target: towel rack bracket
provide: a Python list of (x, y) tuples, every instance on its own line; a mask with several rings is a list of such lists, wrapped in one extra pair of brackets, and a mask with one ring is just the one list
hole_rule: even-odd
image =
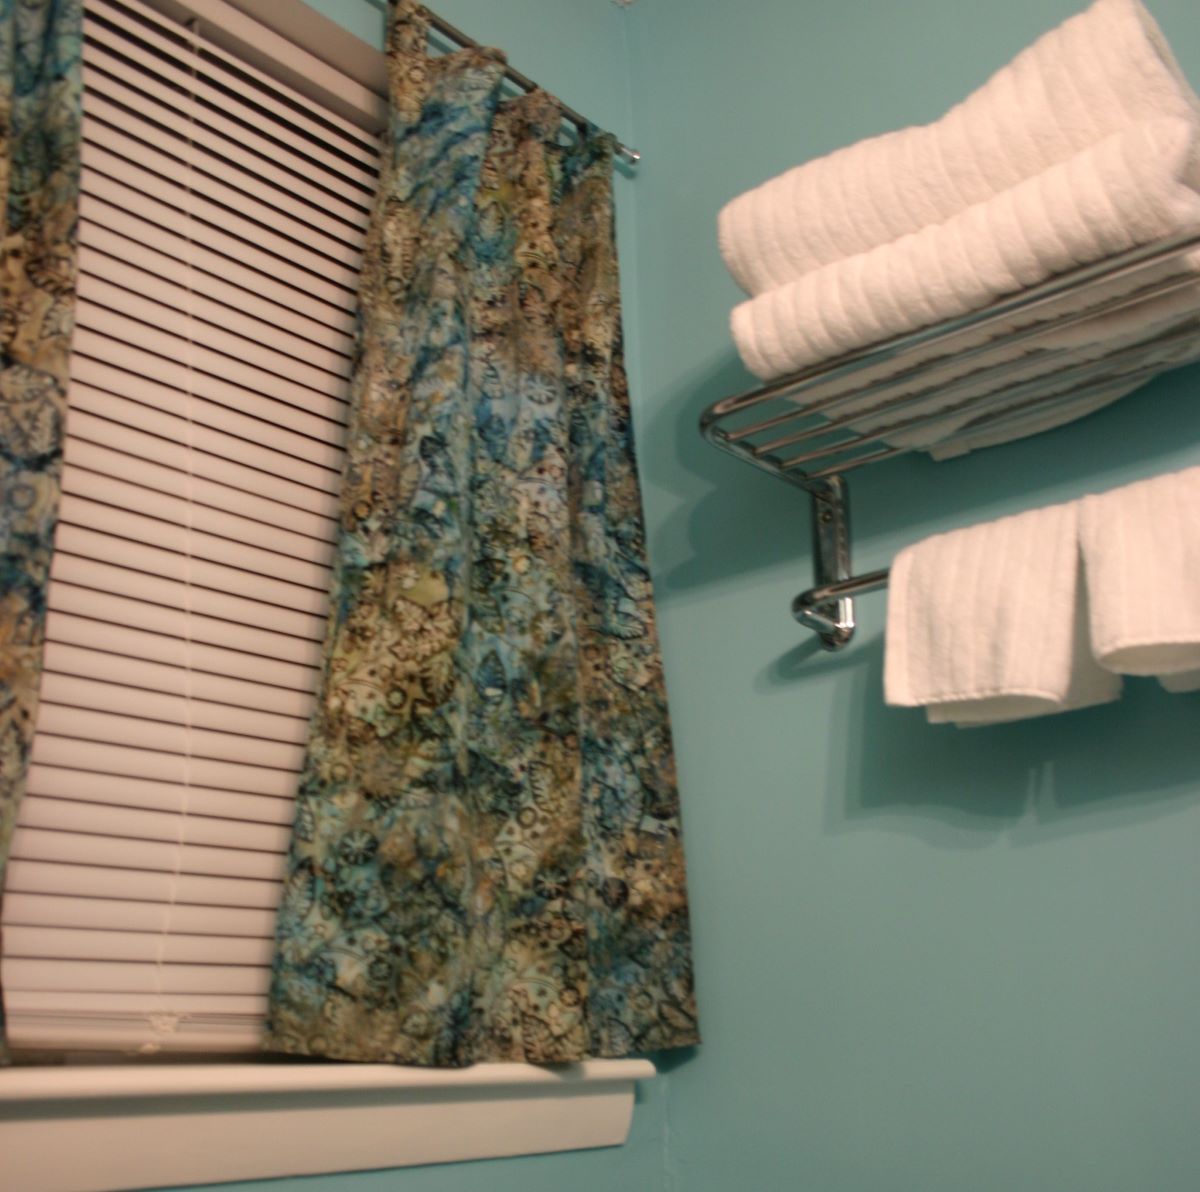
[(849, 596), (831, 595), (826, 592), (828, 586), (838, 584), (851, 578), (848, 487), (842, 477), (834, 475), (810, 486), (815, 587), (795, 598), (792, 605), (792, 613), (795, 619), (818, 634), (823, 648), (829, 651), (841, 650), (852, 640), (855, 630), (853, 599)]

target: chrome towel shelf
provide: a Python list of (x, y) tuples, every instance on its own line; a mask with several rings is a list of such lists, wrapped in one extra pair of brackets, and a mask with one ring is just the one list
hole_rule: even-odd
[[(976, 312), (790, 375), (709, 406), (701, 418), (701, 433), (715, 446), (808, 492), (812, 499), (815, 586), (793, 600), (793, 616), (819, 634), (824, 648), (835, 651), (849, 643), (855, 630), (853, 596), (887, 587), (888, 571), (852, 574), (846, 472), (936, 444), (928, 440), (907, 446), (903, 441), (959, 412), (970, 420), (955, 433), (999, 430), (1020, 419), (1086, 399), (1118, 383), (1133, 386), (1181, 363), (1200, 358), (1200, 301), (1195, 316), (1169, 325), (1152, 339), (1119, 347), (1101, 357), (1053, 344), (1056, 334), (1104, 314), (1135, 310), (1140, 304), (1200, 283), (1200, 270), (1186, 267), (1183, 259), (1200, 248), (1200, 234), (1145, 246), (1061, 276)], [(921, 407), (937, 394), (938, 410)]]

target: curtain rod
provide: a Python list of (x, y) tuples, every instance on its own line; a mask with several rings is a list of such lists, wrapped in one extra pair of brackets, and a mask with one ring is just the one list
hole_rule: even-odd
[[(479, 48), (480, 44), (444, 19), (431, 11), (426, 7), (424, 11), (429, 23), (442, 35), (464, 48)], [(538, 85), (526, 76), (511, 66), (506, 66), (505, 77), (526, 91), (539, 90)], [(587, 125), (591, 123), (579, 113), (555, 97), (555, 101), (566, 119), (577, 125)], [(619, 142), (616, 148), (619, 155), (633, 165), (642, 158), (639, 152)]]

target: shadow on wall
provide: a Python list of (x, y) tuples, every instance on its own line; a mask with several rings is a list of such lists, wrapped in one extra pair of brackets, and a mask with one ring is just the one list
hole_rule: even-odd
[[(876, 539), (915, 541), (931, 533), (1104, 489), (1144, 476), (1194, 464), (1200, 445), (1200, 405), (1193, 392), (1200, 379), (1200, 366), (1164, 375), (1137, 393), (1074, 424), (1009, 445), (941, 463), (916, 453), (853, 473), (852, 487), (855, 546), (869, 548)], [(647, 402), (649, 427), (643, 441), (673, 446), (677, 468), (646, 469), (679, 499), (679, 506), (659, 524), (653, 544), (663, 595), (678, 594), (775, 566), (796, 567), (800, 588), (809, 586), (810, 560), (809, 504), (802, 494), (704, 442), (697, 427), (703, 410), (717, 399), (748, 390), (755, 382), (730, 350), (670, 392)], [(886, 565), (886, 557), (869, 561), (869, 566)]]
[[(1001, 836), (1010, 844), (1029, 845), (1067, 835), (1153, 819), (1200, 800), (1199, 696), (1168, 695), (1154, 681), (1127, 679), (1124, 696), (1112, 706), (970, 731), (927, 724), (920, 710), (887, 708), (882, 695), (883, 640), (869, 635), (883, 608), (867, 605), (863, 633), (844, 653), (828, 654), (797, 625), (795, 646), (763, 667), (753, 681), (758, 695), (791, 690), (798, 701), (818, 695), (840, 703), (828, 715), (826, 830), (832, 833), (882, 827), (911, 834), (937, 846), (959, 849), (990, 846)], [(855, 532), (859, 569), (887, 563), (898, 546), (944, 529), (1071, 498), (1195, 463), (1200, 452), (1200, 405), (1192, 394), (1200, 368), (1169, 373), (1133, 396), (1068, 427), (940, 465), (925, 457), (904, 457), (854, 475)], [(671, 489), (679, 504), (659, 525), (654, 547), (666, 599), (719, 583), (736, 584), (765, 569), (794, 569), (797, 592), (811, 583), (809, 509), (804, 495), (710, 447), (698, 434), (698, 419), (706, 404), (749, 387), (737, 358), (725, 355), (701, 375), (651, 406), (651, 442), (672, 444), (678, 468), (660, 460), (655, 480)]]
[(756, 685), (761, 692), (790, 687), (802, 699), (804, 681), (835, 672), (843, 677), (837, 688), (845, 706), (829, 717), (836, 730), (828, 741), (830, 772), (841, 771), (842, 781), (830, 783), (824, 826), (829, 835), (865, 827), (877, 830), (882, 820), (933, 845), (957, 849), (989, 846), (1001, 835), (1014, 846), (1044, 843), (1061, 836), (1149, 820), (1200, 801), (1200, 749), (1196, 748), (1200, 695), (1170, 695), (1152, 680), (1127, 679), (1121, 700), (1103, 707), (986, 728), (964, 729), (926, 724), (922, 710), (890, 707), (883, 703), (883, 639), (879, 635), (838, 654), (825, 654), (815, 640), (803, 642), (761, 671)]
[(790, 564), (808, 557), (808, 500), (784, 484), (713, 448), (699, 434), (699, 420), (705, 408), (719, 399), (748, 389), (753, 382), (732, 350), (700, 372), (692, 372), (682, 385), (645, 403), (647, 428), (638, 432), (641, 440), (674, 452), (674, 466), (643, 458), (643, 470), (671, 491), (680, 503), (656, 528), (651, 554), (656, 564), (656, 586), (665, 594), (682, 592), (767, 567)]

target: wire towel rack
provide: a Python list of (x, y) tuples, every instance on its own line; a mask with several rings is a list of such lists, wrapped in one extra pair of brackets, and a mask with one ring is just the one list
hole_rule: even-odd
[[(791, 605), (794, 618), (817, 633), (825, 650), (847, 646), (856, 630), (853, 597), (887, 587), (888, 569), (857, 575), (852, 573), (847, 472), (936, 444), (928, 431), (954, 413), (966, 416), (954, 433), (1001, 430), (1009, 423), (1085, 400), (1118, 383), (1132, 387), (1168, 369), (1200, 357), (1200, 301), (1194, 313), (1170, 323), (1154, 338), (1120, 347), (1098, 358), (1073, 347), (1054, 346), (1046, 338), (1103, 314), (1134, 311), (1141, 304), (1200, 283), (1200, 273), (1183, 259), (1200, 248), (1200, 234), (1140, 247), (1060, 276), (985, 308), (790, 375), (710, 405), (701, 416), (700, 431), (711, 444), (811, 494), (815, 586), (797, 596)], [(936, 410), (924, 404), (937, 394)], [(936, 379), (952, 367), (952, 379)]]

